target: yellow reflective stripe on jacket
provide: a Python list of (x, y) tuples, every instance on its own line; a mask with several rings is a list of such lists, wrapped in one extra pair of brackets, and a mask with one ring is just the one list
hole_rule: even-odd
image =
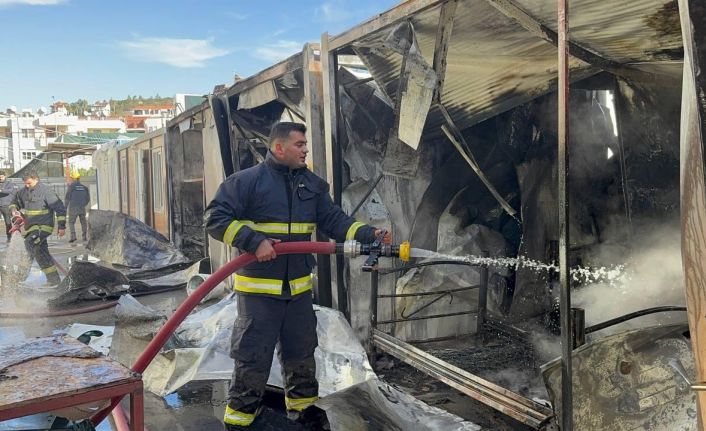
[(66, 220), (66, 216), (56, 216), (56, 220), (59, 221), (64, 221)]
[[(254, 277), (249, 277), (237, 274), (235, 274), (234, 290), (249, 293), (256, 293), (277, 295), (281, 295), (282, 291), (283, 280), (258, 278)], [(290, 290), (292, 295), (296, 295), (307, 291), (313, 289), (312, 274), (295, 279), (289, 281)]]
[(304, 292), (313, 288), (312, 277), (310, 273), (309, 275), (289, 281), (290, 290), (292, 295), (295, 295)]
[(226, 409), (224, 415), (224, 422), (227, 424), (241, 426), (250, 426), (256, 417), (256, 413), (252, 413), (252, 414), (239, 411), (233, 409), (226, 405)]
[(302, 411), (315, 403), (318, 399), (318, 397), (300, 398), (290, 398), (285, 396), (285, 403), (287, 410)]
[(352, 223), (348, 230), (346, 234), (346, 240), (351, 240), (355, 239), (355, 235), (359, 228), (363, 227), (366, 224), (359, 222), (355, 221), (357, 222)]
[(290, 223), (284, 223), (275, 222), (265, 223), (253, 223), (248, 226), (257, 231), (263, 233), (286, 234), (290, 233), (295, 234), (309, 234), (313, 233), (316, 227), (316, 223), (291, 223), (291, 231), (290, 228)]
[(54, 265), (51, 266), (47, 268), (43, 268), (41, 269), (43, 273), (48, 274), (55, 272), (57, 272), (57, 270), (56, 266), (52, 266)]
[(293, 234), (310, 234), (314, 232), (316, 228), (316, 223), (291, 223), (291, 231), (290, 228), (290, 224), (283, 222), (268, 222), (258, 223), (248, 220), (233, 220), (225, 231), (223, 242), (232, 246), (234, 239), (238, 232), (243, 226), (247, 226), (257, 232), (272, 234), (289, 234), (290, 232)]
[(41, 209), (39, 210), (24, 210), (25, 214), (28, 216), (45, 215), (50, 213), (49, 209)]
[(25, 232), (28, 233), (38, 230), (40, 230), (49, 233), (53, 233), (53, 226), (45, 225), (34, 225), (27, 228)]
[(282, 280), (250, 277), (235, 274), (234, 290), (249, 293), (259, 293), (281, 295), (282, 291)]
[(235, 220), (230, 223), (226, 230), (224, 234), (223, 241), (225, 244), (232, 245), (235, 237), (239, 230), (249, 222), (245, 221), (241, 221)]

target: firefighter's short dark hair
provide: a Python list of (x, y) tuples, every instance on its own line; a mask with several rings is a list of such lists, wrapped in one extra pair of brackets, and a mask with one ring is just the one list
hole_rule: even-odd
[(32, 179), (39, 179), (39, 177), (36, 171), (32, 170), (27, 170), (22, 176), (22, 180), (24, 181), (31, 178)]
[(305, 134), (307, 130), (306, 126), (304, 124), (292, 122), (277, 122), (271, 129), (269, 137), (269, 146), (271, 149), (274, 142), (279, 139), (283, 139), (285, 140), (289, 138), (289, 134), (293, 131), (297, 131)]

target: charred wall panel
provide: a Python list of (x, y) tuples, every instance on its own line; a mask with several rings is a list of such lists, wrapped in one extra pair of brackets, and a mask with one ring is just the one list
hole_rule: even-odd
[(202, 136), (200, 124), (195, 125), (191, 123), (190, 128), (182, 132), (178, 125), (169, 129), (169, 143), (168, 160), (170, 169), (169, 180), (171, 184), (171, 192), (170, 207), (172, 222), (173, 241), (182, 252), (190, 258), (195, 259), (201, 258), (206, 255), (205, 244), (205, 232), (203, 228), (204, 197), (203, 186), (203, 157)]
[(681, 96), (681, 87), (638, 84), (618, 79), (617, 96), (620, 124), (625, 150), (626, 172), (631, 213), (635, 215), (639, 224), (641, 218), (655, 218), (665, 220), (673, 220), (678, 216), (679, 206), (679, 131)]

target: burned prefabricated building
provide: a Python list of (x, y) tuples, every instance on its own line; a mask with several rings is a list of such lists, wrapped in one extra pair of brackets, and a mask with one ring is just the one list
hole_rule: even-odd
[[(389, 229), (397, 241), (409, 240), (412, 246), (445, 255), (527, 259), (555, 266), (559, 255), (558, 89), (556, 4), (539, 0), (428, 1), (411, 0), (337, 36), (322, 35), (321, 46), (308, 43), (300, 53), (230, 87), (217, 89), (204, 103), (171, 121), (165, 131), (170, 238), (191, 257), (210, 256), (213, 270), (231, 258), (233, 251), (208, 238), (203, 227), (203, 210), (223, 178), (262, 160), (270, 125), (283, 119), (307, 123), (312, 169), (331, 183), (334, 200), (362, 220)], [(650, 248), (658, 255), (672, 251), (666, 246), (685, 235), (679, 224), (692, 213), (681, 212), (680, 160), (684, 177), (684, 149), (689, 138), (701, 142), (698, 126), (686, 138), (683, 119), (687, 90), (698, 91), (700, 75), (683, 78), (703, 58), (697, 22), (703, 22), (702, 10), (686, 2), (646, 0), (608, 4), (596, 0), (571, 2), (570, 39), (569, 239), (568, 258), (570, 267), (614, 267)], [(557, 271), (513, 265), (434, 265), (402, 268), (397, 262), (383, 262), (375, 280), (359, 271), (361, 262), (318, 256), (317, 302), (344, 310), (359, 338), (385, 350), (430, 341), (507, 332), (531, 339), (534, 331), (556, 331)], [(683, 305), (682, 279), (644, 300), (640, 291), (602, 289), (607, 300), (619, 303), (622, 314), (655, 305)], [(527, 424), (539, 425), (543, 408), (521, 403), (513, 417)], [(594, 302), (582, 303), (589, 324), (615, 317)], [(673, 396), (655, 407), (694, 396), (691, 390), (674, 383)], [(573, 288), (586, 291), (607, 280), (578, 276)], [(684, 312), (663, 313), (662, 323), (684, 323)], [(696, 44), (690, 62), (685, 69), (685, 42)], [(695, 275), (690, 283), (703, 292), (703, 279)], [(521, 404), (534, 411), (523, 421)], [(690, 191), (702, 194), (703, 183), (696, 182)], [(690, 160), (703, 172), (703, 157)], [(699, 117), (701, 104), (687, 112)], [(574, 409), (577, 426), (585, 419)], [(651, 400), (652, 392), (638, 392)]]

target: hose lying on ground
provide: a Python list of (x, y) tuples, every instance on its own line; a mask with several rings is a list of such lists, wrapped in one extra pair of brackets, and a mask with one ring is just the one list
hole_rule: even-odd
[[(132, 371), (142, 374), (176, 329), (190, 313), (210, 291), (234, 272), (254, 262), (257, 258), (249, 252), (236, 257), (206, 279), (175, 311), (165, 324), (157, 333), (139, 357), (132, 367)], [(278, 255), (293, 254), (334, 254), (336, 250), (336, 244), (332, 242), (295, 242), (277, 243), (273, 245), (275, 251)], [(94, 415), (91, 420), (95, 426), (102, 422), (111, 411), (116, 407), (123, 397), (112, 398), (110, 406)]]

